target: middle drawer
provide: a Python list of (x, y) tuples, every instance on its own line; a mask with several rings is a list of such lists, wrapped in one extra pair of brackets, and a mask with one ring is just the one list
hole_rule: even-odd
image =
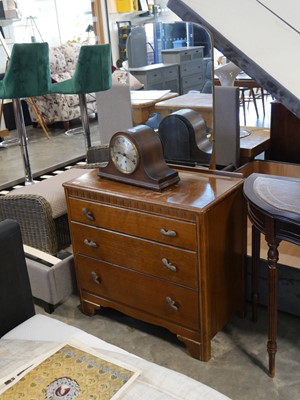
[(141, 239), (127, 235), (99, 228), (88, 226), (78, 223), (72, 222), (73, 246), (74, 252), (92, 257), (114, 264), (123, 266), (138, 271), (187, 286), (197, 289), (197, 256), (196, 252), (156, 243), (149, 240)]

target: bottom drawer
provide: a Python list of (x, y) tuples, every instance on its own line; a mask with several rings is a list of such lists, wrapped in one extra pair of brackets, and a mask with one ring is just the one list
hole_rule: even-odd
[(198, 291), (189, 289), (139, 273), (94, 259), (79, 255), (75, 255), (78, 286), (80, 290), (90, 292), (98, 296), (142, 311), (176, 323), (188, 328), (199, 329)]

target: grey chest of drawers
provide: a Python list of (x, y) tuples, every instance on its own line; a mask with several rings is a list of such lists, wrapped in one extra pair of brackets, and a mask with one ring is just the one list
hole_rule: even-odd
[(197, 46), (193, 47), (183, 47), (171, 49), (163, 50), (161, 51), (163, 63), (175, 63), (179, 65), (180, 94), (184, 94), (191, 90), (201, 90), (204, 82), (204, 76), (203, 53), (203, 46)]

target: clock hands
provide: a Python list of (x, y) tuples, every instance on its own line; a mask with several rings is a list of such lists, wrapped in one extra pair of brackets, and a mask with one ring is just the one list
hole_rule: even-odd
[(133, 161), (129, 158), (131, 157), (127, 157), (129, 156), (125, 153), (123, 153), (119, 151), (116, 153), (119, 154), (128, 159), (131, 161)]
[(117, 154), (116, 158), (118, 159), (119, 155), (120, 157), (121, 155), (119, 163), (122, 164), (124, 169), (129, 170), (132, 168), (129, 166), (127, 167), (129, 161), (134, 166), (136, 166), (136, 159), (135, 157), (131, 158), (125, 152), (117, 151), (116, 154)]

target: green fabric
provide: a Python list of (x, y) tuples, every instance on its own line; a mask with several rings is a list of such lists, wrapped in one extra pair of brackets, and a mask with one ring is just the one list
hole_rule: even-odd
[(22, 44), (14, 44), (6, 73), (2, 81), (0, 81), (0, 98), (4, 99), (23, 98), (43, 95), (49, 93), (51, 89), (51, 81), (49, 63), (49, 48), (48, 43), (24, 43)]
[(112, 85), (111, 45), (109, 44), (104, 44), (100, 45), (86, 45), (81, 47), (74, 75), (71, 79), (65, 81), (52, 84), (52, 93), (71, 94), (82, 94), (108, 90)]

